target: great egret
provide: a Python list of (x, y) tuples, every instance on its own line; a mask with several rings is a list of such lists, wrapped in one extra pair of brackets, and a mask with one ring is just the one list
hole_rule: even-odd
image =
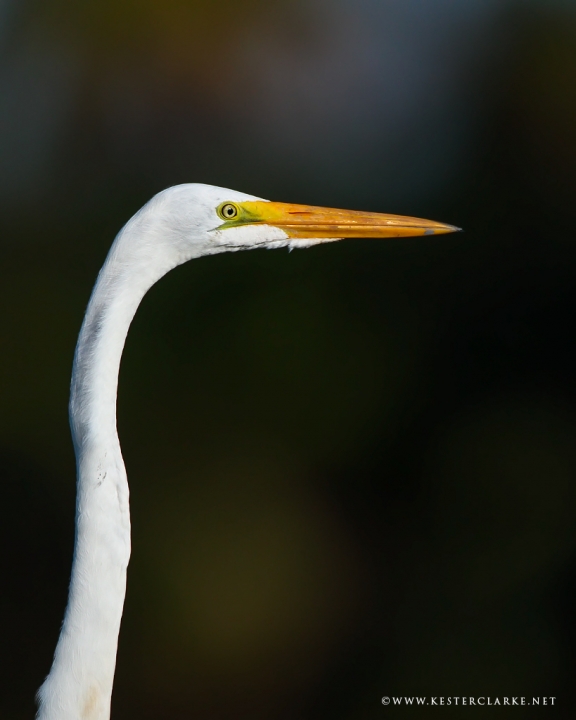
[(127, 332), (138, 306), (148, 289), (171, 269), (191, 259), (224, 252), (260, 248), (301, 248), (345, 238), (378, 238), (449, 233), (459, 228), (416, 218), (270, 202), (238, 192), (200, 184), (186, 184), (167, 189), (154, 197), (128, 222), (115, 239), (92, 292), (76, 348), (71, 385), (70, 420), (77, 463), (77, 500), (75, 545), (68, 603), (51, 670), (39, 692), (38, 720), (108, 720), (130, 549), (129, 489), (116, 428), (116, 400), (119, 366)]

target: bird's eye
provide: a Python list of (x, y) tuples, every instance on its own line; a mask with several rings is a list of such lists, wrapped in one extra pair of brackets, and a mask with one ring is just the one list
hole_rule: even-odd
[(231, 203), (224, 203), (219, 209), (219, 213), (222, 218), (226, 220), (230, 220), (236, 218), (238, 214), (238, 210), (237, 206)]

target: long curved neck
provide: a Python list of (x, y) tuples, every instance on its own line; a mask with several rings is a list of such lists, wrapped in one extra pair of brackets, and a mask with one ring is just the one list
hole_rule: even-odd
[(140, 302), (147, 290), (179, 261), (164, 249), (151, 243), (150, 228), (136, 215), (117, 238), (100, 273), (91, 297), (77, 344), (71, 387), (70, 418), (77, 463), (77, 498), (75, 546), (68, 604), (51, 671), (39, 692), (38, 720), (107, 720), (109, 716), (118, 637), (126, 588), (126, 571), (130, 554), (129, 489), (116, 429), (116, 397), (120, 361), (129, 326)]

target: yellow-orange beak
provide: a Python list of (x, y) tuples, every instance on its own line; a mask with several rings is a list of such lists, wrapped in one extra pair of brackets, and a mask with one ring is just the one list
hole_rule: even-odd
[(374, 213), (263, 201), (247, 201), (239, 203), (240, 217), (229, 225), (258, 224), (265, 224), (282, 229), (289, 237), (297, 239), (314, 238), (384, 238), (444, 234), (459, 231), (457, 227), (424, 219), (379, 213)]

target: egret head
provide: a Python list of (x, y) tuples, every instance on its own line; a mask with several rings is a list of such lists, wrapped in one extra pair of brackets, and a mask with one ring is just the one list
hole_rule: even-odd
[(202, 184), (187, 184), (173, 187), (158, 194), (147, 206), (156, 218), (164, 218), (156, 229), (158, 236), (171, 237), (171, 242), (177, 245), (184, 256), (180, 261), (204, 255), (255, 248), (302, 248), (317, 244), (348, 238), (386, 238), (441, 234), (458, 231), (456, 227), (424, 219), (379, 213), (345, 210), (268, 201), (239, 192)]

